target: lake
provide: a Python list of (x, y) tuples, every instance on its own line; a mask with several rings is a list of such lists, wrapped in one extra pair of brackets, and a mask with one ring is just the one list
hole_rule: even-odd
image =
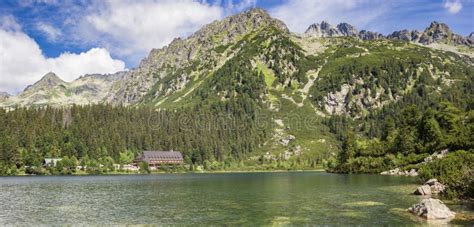
[[(249, 224), (260, 225), (309, 224), (330, 224), (334, 225), (347, 224), (378, 225), (399, 224), (423, 224), (424, 221), (409, 214), (406, 209), (420, 200), (420, 197), (409, 194), (420, 184), (416, 178), (396, 176), (368, 175), (341, 175), (318, 172), (284, 172), (282, 173), (231, 173), (197, 174), (112, 175), (100, 176), (40, 176), (0, 177), (0, 224), (36, 224), (204, 224)], [(456, 211), (473, 213), (465, 207), (449, 206)]]

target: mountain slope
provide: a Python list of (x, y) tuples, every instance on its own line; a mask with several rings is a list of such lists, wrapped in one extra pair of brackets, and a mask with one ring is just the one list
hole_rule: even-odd
[[(250, 165), (262, 164), (272, 168), (321, 166), (323, 162), (348, 149), (348, 135), (352, 134), (361, 147), (376, 150), (376, 162), (383, 162), (385, 155), (399, 152), (385, 150), (389, 124), (384, 119), (389, 116), (402, 122), (404, 110), (415, 104), (420, 112), (432, 108), (442, 108), (439, 103), (448, 102), (464, 113), (472, 110), (474, 97), (474, 63), (472, 51), (462, 39), (455, 35), (443, 24), (434, 23), (424, 32), (399, 32), (388, 38), (373, 32), (359, 31), (345, 22), (334, 27), (325, 22), (311, 26), (305, 35), (291, 34), (283, 23), (271, 17), (262, 9), (253, 9), (207, 25), (186, 39), (177, 39), (164, 48), (152, 50), (136, 69), (108, 76), (102, 75), (84, 76), (70, 83), (63, 82), (51, 73), (16, 97), (8, 98), (2, 105), (53, 105), (103, 103), (118, 107), (90, 106), (76, 111), (91, 112), (93, 117), (73, 116), (87, 123), (76, 126), (74, 133), (83, 132), (85, 139), (79, 134), (74, 149), (97, 155), (96, 150), (115, 157), (124, 149), (182, 149), (191, 163), (198, 163), (231, 160)], [(107, 116), (115, 116), (125, 123), (103, 118), (98, 112), (111, 111)], [(433, 146), (416, 145), (419, 153), (427, 154)], [(450, 51), (439, 50), (431, 45), (444, 45), (454, 49)], [(101, 131), (96, 133), (84, 127), (101, 125)], [(63, 140), (59, 140), (59, 144), (73, 153)], [(83, 149), (84, 143), (94, 148), (91, 152)], [(57, 130), (68, 130), (66, 117), (63, 128)], [(375, 169), (391, 166), (379, 164)], [(342, 163), (353, 159), (341, 159), (338, 164)], [(103, 122), (113, 124), (109, 129)], [(216, 121), (219, 128), (211, 128)], [(246, 130), (238, 130), (241, 125)]]
[[(311, 25), (302, 37), (291, 34), (282, 22), (272, 18), (262, 9), (253, 9), (243, 13), (231, 16), (207, 25), (186, 39), (176, 39), (164, 48), (152, 50), (147, 58), (142, 61), (138, 68), (120, 74), (121, 79), (102, 80), (106, 77), (97, 75), (98, 80), (90, 80), (90, 87), (85, 79), (78, 79), (70, 92), (56, 77), (52, 81), (53, 91), (25, 89), (25, 93), (1, 102), (0, 106), (48, 104), (61, 105), (67, 104), (110, 103), (117, 105), (150, 104), (158, 106), (174, 106), (178, 101), (192, 102), (195, 92), (206, 83), (216, 83), (215, 79), (209, 81), (217, 71), (223, 67), (228, 60), (236, 59), (237, 55), (250, 61), (244, 64), (254, 72), (256, 67), (267, 71), (266, 81), (278, 79), (276, 85), (284, 87), (288, 84), (306, 86), (305, 93), (313, 86), (306, 85), (307, 78), (304, 74), (317, 68), (317, 64), (307, 64), (310, 59), (300, 57), (304, 55), (320, 56), (318, 60), (323, 61), (323, 49), (332, 48), (341, 53), (353, 51), (352, 47), (365, 44), (358, 40), (394, 40), (407, 41), (428, 46), (431, 48), (474, 56), (472, 49), (473, 37), (462, 37), (453, 33), (446, 24), (434, 22), (422, 32), (405, 30), (394, 32), (386, 37), (378, 33), (363, 30), (359, 31), (349, 24), (343, 23), (333, 26), (326, 22)], [(376, 45), (386, 49), (385, 53), (399, 54), (389, 46), (399, 45), (395, 43), (382, 41)], [(328, 107), (338, 100), (327, 101), (326, 105), (319, 105), (319, 109), (333, 111)], [(333, 38), (348, 38), (344, 45), (337, 45)], [(365, 55), (369, 53), (360, 53), (356, 50), (353, 54)], [(35, 85), (45, 88), (47, 84), (42, 78), (44, 85)], [(303, 63), (308, 69), (299, 68)], [(247, 49), (256, 49), (253, 54)], [(345, 64), (344, 60), (334, 64)], [(281, 46), (286, 42), (292, 45)], [(279, 62), (281, 57), (286, 62)], [(272, 39), (279, 40), (280, 45)], [(306, 51), (295, 51), (302, 48)], [(242, 56), (243, 52), (247, 52), (246, 56)], [(334, 65), (331, 61), (329, 65)]]
[(270, 26), (278, 28), (282, 32), (288, 33), (286, 26), (280, 21), (272, 18), (265, 12), (260, 9), (255, 9), (240, 14), (228, 17), (220, 21), (217, 21), (205, 26), (201, 29), (186, 39), (176, 39), (164, 48), (152, 50), (147, 58), (143, 60), (137, 69), (126, 75), (115, 94), (111, 95), (108, 100), (114, 103), (129, 104), (137, 103), (142, 101), (146, 94), (153, 92), (152, 96), (168, 95), (180, 90), (190, 81), (196, 79), (194, 74), (205, 74), (218, 68), (225, 61), (227, 57), (219, 53), (230, 44), (238, 41), (251, 32)]

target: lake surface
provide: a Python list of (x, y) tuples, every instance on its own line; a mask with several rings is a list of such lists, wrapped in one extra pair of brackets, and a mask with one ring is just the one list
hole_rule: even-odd
[[(256, 225), (313, 224), (330, 224), (334, 225), (347, 224), (378, 225), (399, 224), (423, 224), (425, 220), (417, 219), (405, 210), (421, 198), (410, 194), (419, 183), (415, 178), (405, 177), (373, 175), (340, 175), (316, 172), (290, 172), (288, 173), (237, 173), (191, 174), (124, 175), (112, 176), (48, 176), (0, 177), (0, 224), (47, 224), (204, 224), (252, 224)], [(455, 206), (451, 208), (459, 212), (472, 212), (463, 207)]]

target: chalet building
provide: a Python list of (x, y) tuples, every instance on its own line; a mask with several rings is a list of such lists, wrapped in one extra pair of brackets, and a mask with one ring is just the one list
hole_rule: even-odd
[(150, 166), (171, 165), (176, 165), (183, 164), (183, 157), (181, 153), (182, 152), (174, 151), (145, 151), (137, 157), (134, 161), (134, 163), (138, 165), (141, 162), (147, 162)]

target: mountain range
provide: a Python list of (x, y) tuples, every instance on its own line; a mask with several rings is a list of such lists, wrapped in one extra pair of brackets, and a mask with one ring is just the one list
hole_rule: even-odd
[[(122, 105), (151, 104), (158, 106), (166, 104), (166, 100), (172, 100), (178, 102), (185, 99), (195, 90), (203, 84), (205, 78), (210, 77), (230, 59), (236, 56), (243, 48), (238, 45), (245, 43), (245, 38), (259, 33), (270, 28), (277, 30), (278, 35), (293, 41), (302, 49), (303, 54), (323, 54), (324, 50), (332, 47), (338, 42), (336, 38), (355, 38), (354, 42), (349, 40), (347, 45), (358, 48), (358, 43), (364, 44), (372, 42), (376, 44), (386, 41), (389, 46), (399, 41), (403, 41), (414, 44), (419, 44), (435, 49), (453, 52), (462, 57), (470, 59), (473, 55), (474, 33), (466, 37), (454, 34), (446, 24), (436, 22), (432, 22), (423, 32), (406, 30), (396, 31), (386, 36), (378, 33), (364, 30), (359, 31), (350, 24), (344, 23), (333, 26), (324, 21), (320, 23), (310, 25), (304, 34), (295, 34), (290, 32), (284, 23), (269, 16), (263, 9), (253, 9), (209, 24), (185, 39), (178, 38), (172, 41), (169, 45), (159, 49), (152, 49), (147, 58), (143, 59), (138, 67), (129, 71), (106, 75), (95, 74), (82, 76), (71, 83), (64, 82), (53, 72), (47, 74), (38, 82), (29, 86), (22, 92), (16, 96), (12, 96), (2, 93), (0, 97), (0, 106), (64, 105), (79, 104), (109, 103)], [(269, 66), (275, 62), (262, 55), (250, 60), (253, 68), (270, 68), (269, 72), (275, 73), (274, 68)], [(286, 74), (298, 71), (295, 65), (283, 65)], [(362, 49), (361, 55), (370, 54), (370, 50)], [(303, 93), (308, 93), (311, 84), (307, 84)], [(284, 86), (290, 81), (280, 81), (280, 85)], [(331, 106), (334, 101), (326, 103)]]
[(415, 30), (408, 30), (406, 29), (394, 32), (386, 36), (379, 33), (363, 30), (359, 32), (355, 27), (347, 23), (341, 23), (336, 26), (333, 26), (324, 21), (319, 24), (311, 24), (304, 34), (304, 35), (310, 37), (357, 37), (363, 40), (386, 39), (407, 41), (427, 45), (434, 43), (441, 43), (453, 45), (460, 45), (470, 47), (474, 46), (474, 32), (466, 37), (453, 33), (448, 25), (434, 21), (422, 32)]
[(16, 96), (0, 95), (0, 118), (6, 127), (0, 127), (0, 155), (6, 163), (38, 163), (41, 158), (69, 156), (87, 160), (91, 158), (102, 160), (108, 156), (118, 161), (125, 151), (137, 154), (144, 150), (180, 150), (189, 166), (202, 165), (207, 169), (255, 167), (261, 169), (298, 169), (322, 167), (335, 172), (355, 172), (374, 173), (396, 168), (418, 169), (425, 158), (443, 150), (472, 150), (474, 146), (474, 59), (473, 35), (463, 37), (452, 32), (447, 25), (433, 21), (423, 32), (403, 30), (385, 36), (374, 32), (360, 31), (345, 22), (334, 27), (326, 22), (310, 25), (304, 34), (292, 33), (284, 23), (260, 9), (252, 9), (208, 24), (185, 39), (177, 38), (165, 47), (151, 50), (148, 56), (134, 69), (109, 75), (86, 75), (67, 83), (52, 71)]

